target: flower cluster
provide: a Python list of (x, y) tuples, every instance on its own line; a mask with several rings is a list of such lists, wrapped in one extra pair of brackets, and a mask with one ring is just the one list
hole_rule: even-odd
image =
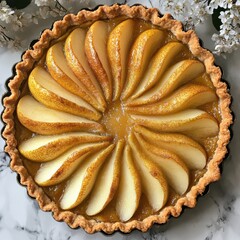
[(167, 1), (162, 1), (161, 4), (161, 9), (163, 9), (167, 11), (170, 11), (174, 16), (176, 18), (182, 21), (186, 29), (190, 29), (194, 28), (197, 24), (204, 22), (205, 19), (207, 14), (206, 10), (205, 10), (207, 5), (207, 1), (197, 0), (187, 0), (179, 1), (173, 0), (169, 0)]
[[(182, 21), (186, 29), (194, 28), (197, 25), (204, 22), (208, 16), (214, 14), (218, 11), (219, 13), (220, 29), (218, 33), (213, 34), (212, 39), (215, 44), (215, 54), (222, 54), (231, 52), (240, 46), (240, 0), (164, 0), (160, 0), (160, 9), (163, 11), (168, 11), (175, 17)], [(52, 18), (55, 20), (65, 14), (74, 10), (72, 6), (78, 4), (77, 8), (79, 9), (81, 3), (84, 3), (86, 7), (90, 2), (82, 0), (78, 1), (68, 0), (32, 0), (31, 5), (32, 7), (30, 12), (28, 7), (22, 10), (14, 10), (9, 7), (5, 1), (0, 1), (0, 46), (6, 46), (13, 48), (26, 47), (17, 35), (16, 33), (20, 31), (25, 31), (25, 29), (33, 23), (37, 25), (40, 19), (45, 19)]]
[(161, 0), (160, 2), (161, 8), (165, 11), (171, 12), (175, 17), (182, 20), (186, 28), (186, 29), (193, 28), (200, 23), (203, 23), (208, 15), (215, 14), (215, 10), (219, 12), (219, 16), (218, 17), (221, 22), (220, 27), (220, 31), (212, 35), (212, 39), (215, 44), (215, 49), (214, 53), (218, 54), (218, 55), (231, 52), (236, 49), (240, 46), (240, 0), (184, 0), (180, 1), (176, 0)]
[[(213, 34), (212, 38), (215, 43), (215, 52), (219, 54), (221, 53), (230, 52), (237, 49), (240, 45), (240, 0), (236, 1), (236, 3), (235, 4), (231, 3), (234, 1), (217, 1), (219, 2), (219, 6), (223, 8), (224, 10), (220, 12), (219, 20), (220, 18), (222, 25), (221, 23), (219, 34)], [(209, 5), (213, 7), (209, 9), (210, 13), (214, 10), (211, 9), (215, 8), (216, 10), (216, 6)]]
[(1, 1), (0, 4), (0, 47), (4, 46), (8, 46), (8, 48), (13, 48), (17, 49), (25, 47), (25, 42), (20, 40), (21, 39), (18, 35), (18, 33), (26, 30), (30, 25), (34, 24), (38, 24), (39, 19), (46, 19), (51, 17), (56, 18), (64, 15), (69, 12), (70, 8), (69, 9), (65, 8), (61, 2), (57, 0), (35, 0), (31, 2), (32, 7), (31, 11), (27, 8), (23, 10), (18, 10), (12, 9), (7, 5), (6, 1)]

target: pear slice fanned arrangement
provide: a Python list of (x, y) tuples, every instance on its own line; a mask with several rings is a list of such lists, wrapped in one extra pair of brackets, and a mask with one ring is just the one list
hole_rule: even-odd
[(107, 143), (92, 143), (80, 144), (77, 146), (72, 148), (60, 156), (46, 163), (41, 164), (41, 166), (38, 171), (35, 177), (35, 181), (40, 185), (43, 186), (47, 186), (56, 184), (61, 182), (64, 180), (73, 173), (86, 156), (92, 152), (105, 147), (109, 145), (109, 143), (105, 142)]
[(17, 108), (17, 112), (19, 120), (22, 124), (24, 126), (35, 133), (47, 135), (50, 134), (55, 134), (83, 130), (81, 131), (103, 132), (104, 130), (103, 126), (97, 122), (84, 118), (67, 113), (61, 111), (48, 108), (44, 105), (35, 100), (34, 98), (29, 95), (25, 95), (19, 102)]
[[(60, 204), (63, 209), (70, 209), (78, 205), (85, 199), (92, 189), (94, 185), (97, 176), (100, 168), (108, 156), (112, 151), (114, 147), (114, 145), (113, 144), (108, 147), (100, 152), (98, 152), (93, 155), (92, 155), (87, 159), (85, 161), (77, 170), (73, 175), (66, 188), (64, 192), (64, 194), (61, 200)], [(105, 196), (104, 192), (103, 195)]]
[(19, 147), (19, 150), (22, 155), (27, 158), (37, 162), (44, 162), (52, 160), (62, 154), (67, 150), (79, 144), (88, 143), (101, 142), (105, 141), (109, 141), (113, 138), (111, 136), (97, 135), (97, 134), (82, 132), (75, 132), (71, 133), (67, 133), (56, 135), (51, 135), (47, 136), (41, 135), (37, 135), (27, 140), (23, 141)]
[(28, 81), (30, 90), (35, 99), (47, 106), (54, 109), (59, 110), (84, 117), (94, 120), (98, 120), (101, 118), (101, 114), (97, 111), (89, 104), (81, 98), (75, 95), (68, 91), (56, 82), (51, 76), (48, 72), (41, 67), (36, 67), (31, 73)]
[[(117, 20), (116, 24), (110, 24), (105, 20), (93, 22), (90, 26), (74, 28), (67, 36), (52, 44), (47, 51), (45, 63), (36, 64), (28, 78), (29, 92), (20, 99), (16, 110), (19, 122), (33, 133), (31, 138), (21, 141), (18, 149), (23, 157), (40, 166), (34, 178), (38, 185), (46, 187), (64, 183), (64, 188), (58, 204), (62, 210), (73, 210), (84, 203), (85, 214), (92, 217), (101, 215), (110, 203), (119, 219), (124, 222), (131, 220), (141, 211), (142, 196), (155, 213), (159, 211), (167, 204), (170, 195), (184, 196), (191, 187), (193, 172), (204, 169), (210, 159), (203, 139), (217, 139), (219, 124), (216, 118), (216, 109), (212, 111), (203, 109), (212, 109), (218, 98), (214, 90), (203, 83), (193, 81), (206, 73), (204, 63), (190, 56), (186, 45), (167, 37), (167, 32), (150, 26), (141, 28), (141, 20), (128, 19), (126, 20)], [(107, 133), (102, 119), (114, 102), (120, 102), (123, 111), (129, 119), (128, 123), (133, 125), (126, 132), (125, 139)]]

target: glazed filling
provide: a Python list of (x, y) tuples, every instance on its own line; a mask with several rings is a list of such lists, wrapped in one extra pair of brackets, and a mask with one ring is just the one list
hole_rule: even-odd
[(142, 220), (152, 214), (158, 214), (164, 207), (175, 204), (178, 199), (183, 196), (196, 184), (206, 171), (206, 165), (212, 159), (217, 145), (219, 126), (221, 119), (218, 98), (210, 78), (206, 72), (204, 64), (193, 56), (187, 46), (178, 41), (170, 32), (138, 19), (119, 19), (84, 24), (67, 32), (62, 38), (53, 42), (40, 61), (35, 65), (23, 89), (17, 109), (18, 122), (16, 126), (19, 149), (25, 166), (36, 182), (53, 201), (63, 210), (69, 210), (90, 219), (109, 222), (137, 220)]

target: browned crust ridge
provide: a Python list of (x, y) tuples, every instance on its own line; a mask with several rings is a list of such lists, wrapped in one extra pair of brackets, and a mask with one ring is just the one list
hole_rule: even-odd
[[(208, 50), (204, 49), (200, 46), (198, 37), (194, 31), (190, 30), (186, 32), (183, 30), (181, 22), (174, 20), (170, 14), (166, 14), (160, 17), (158, 10), (153, 8), (147, 9), (142, 6), (112, 5), (114, 6), (102, 6), (94, 11), (81, 10), (77, 15), (69, 14), (65, 16), (62, 20), (54, 23), (52, 30), (48, 29), (43, 32), (38, 42), (35, 43), (32, 50), (27, 50), (22, 57), (22, 61), (15, 66), (16, 74), (10, 81), (8, 85), (12, 94), (4, 98), (3, 104), (5, 108), (2, 116), (5, 123), (5, 128), (3, 132), (3, 136), (6, 140), (6, 145), (5, 150), (10, 156), (11, 160), (10, 165), (11, 169), (19, 174), (21, 184), (26, 186), (30, 196), (36, 198), (41, 209), (45, 211), (52, 211), (54, 218), (58, 221), (64, 221), (72, 228), (82, 227), (87, 233), (93, 233), (97, 231), (103, 231), (107, 233), (112, 233), (117, 230), (127, 233), (134, 229), (138, 229), (144, 232), (148, 230), (154, 223), (162, 224), (168, 221), (170, 216), (178, 217), (182, 211), (184, 205), (191, 208), (196, 205), (196, 199), (198, 195), (203, 193), (208, 184), (217, 180), (220, 178), (220, 170), (219, 166), (227, 152), (227, 145), (230, 139), (230, 132), (229, 127), (232, 122), (232, 117), (230, 109), (231, 98), (228, 92), (226, 83), (221, 81), (221, 72), (220, 68), (214, 65), (214, 57)], [(219, 137), (216, 150), (212, 160), (207, 165), (207, 171), (197, 184), (193, 186), (186, 195), (178, 199), (175, 205), (165, 207), (156, 215), (152, 215), (141, 221), (135, 220), (131, 220), (125, 223), (121, 222), (109, 223), (111, 222), (99, 222), (95, 220), (88, 220), (82, 216), (69, 211), (63, 211), (43, 192), (42, 188), (37, 185), (24, 167), (17, 148), (17, 141), (15, 137), (15, 126), (14, 122), (16, 106), (19, 99), (20, 94), (19, 90), (23, 81), (26, 80), (35, 63), (40, 60), (43, 55), (45, 50), (48, 49), (52, 41), (56, 40), (65, 34), (70, 27), (79, 25), (89, 21), (95, 21), (101, 19), (111, 19), (120, 16), (125, 16), (129, 18), (140, 18), (160, 27), (171, 31), (176, 36), (178, 40), (188, 45), (190, 50), (194, 56), (204, 63), (207, 72), (210, 76), (220, 101), (220, 107), (222, 118), (220, 125)]]

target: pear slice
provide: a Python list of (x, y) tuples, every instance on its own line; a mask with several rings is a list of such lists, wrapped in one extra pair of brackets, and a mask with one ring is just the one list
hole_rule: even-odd
[(112, 79), (110, 66), (108, 58), (107, 49), (107, 41), (109, 33), (108, 30), (108, 25), (106, 22), (100, 21), (95, 21), (90, 27), (87, 32), (86, 38), (85, 41), (85, 52), (89, 63), (91, 67), (98, 79), (104, 93), (106, 99), (109, 101), (112, 99)]
[(173, 60), (180, 53), (184, 46), (182, 43), (178, 42), (171, 42), (169, 43), (168, 43), (157, 51), (157, 52), (151, 60), (145, 74), (144, 74), (143, 78), (140, 83), (137, 87), (135, 92), (134, 93), (131, 97), (133, 100), (141, 95), (146, 91), (150, 89), (153, 85), (159, 81), (162, 75), (170, 65)]
[(49, 186), (57, 184), (63, 181), (73, 173), (79, 165), (89, 154), (94, 152), (95, 151), (102, 149), (108, 146), (109, 145), (108, 141), (103, 143), (90, 143), (82, 144), (72, 148), (66, 152), (55, 159), (49, 162), (43, 163), (41, 165), (35, 176), (35, 182), (41, 186)]
[(37, 135), (29, 139), (24, 141), (20, 144), (18, 149), (23, 156), (33, 161), (40, 162), (46, 162), (54, 159), (62, 154), (69, 149), (79, 144), (88, 143), (109, 141), (113, 138), (111, 136), (97, 135), (98, 134), (79, 132), (74, 133), (68, 133), (56, 135), (42, 136), (44, 135)]
[(85, 54), (84, 49), (86, 33), (86, 31), (80, 28), (77, 28), (70, 33), (65, 42), (64, 48), (65, 50), (65, 54), (68, 64), (74, 73), (86, 88), (87, 89), (95, 96), (100, 105), (100, 109), (103, 113), (106, 107), (106, 102), (101, 88), (90, 67)]
[(142, 188), (143, 193), (145, 194), (147, 198), (149, 203), (155, 212), (161, 209), (165, 204), (168, 198), (168, 187), (167, 182), (159, 166), (148, 158), (143, 151), (135, 136), (131, 133), (128, 139), (130, 145), (133, 153), (134, 153), (134, 161), (138, 169), (141, 178)]
[(89, 202), (86, 210), (86, 214), (90, 216), (94, 215), (102, 211), (112, 199), (114, 196), (117, 190), (119, 182), (120, 174), (120, 168), (122, 152), (124, 145), (124, 139), (123, 141), (122, 139), (118, 141), (116, 146), (112, 154), (101, 169), (101, 170), (98, 176), (94, 187), (90, 196)]
[(108, 39), (107, 49), (108, 51), (109, 61), (111, 66), (113, 78), (113, 101), (117, 100), (119, 98), (125, 81), (127, 69), (127, 63), (129, 51), (131, 47), (132, 41), (133, 43), (134, 33), (133, 35), (135, 25), (134, 21), (131, 19), (129, 19), (122, 22), (115, 27), (111, 32)]
[(137, 209), (139, 204), (139, 202), (141, 195), (141, 184), (140, 177), (134, 164), (130, 148), (128, 145), (126, 145), (123, 152), (123, 156), (122, 163), (120, 180), (117, 198), (116, 199), (116, 210), (119, 217), (121, 221), (128, 221), (133, 215)]
[(187, 84), (174, 92), (168, 97), (158, 102), (152, 104), (136, 106), (128, 107), (124, 107), (128, 112), (136, 114), (151, 115), (155, 114), (156, 115), (162, 115), (174, 113), (187, 109), (194, 108), (205, 104), (210, 102), (217, 101), (217, 97), (214, 91), (208, 87), (201, 85), (191, 84)]
[(189, 172), (187, 167), (183, 161), (176, 155), (169, 151), (155, 146), (151, 144), (150, 144), (141, 137), (140, 134), (136, 134), (139, 143), (146, 155), (150, 159), (157, 164), (158, 164), (166, 177), (167, 181), (172, 188), (174, 189), (177, 194), (182, 195), (187, 191), (189, 184)]
[(156, 29), (150, 29), (141, 33), (135, 41), (132, 47), (130, 52), (128, 66), (128, 70), (126, 82), (122, 95), (122, 99), (124, 100), (128, 98), (133, 92), (135, 90), (141, 79), (143, 74), (145, 71), (151, 58), (158, 48), (160, 48), (163, 43), (165, 36), (164, 32), (160, 30)]
[(159, 82), (155, 86), (138, 98), (134, 100), (133, 100), (128, 104), (132, 106), (151, 103), (156, 102), (165, 97), (175, 90), (176, 89), (190, 81), (198, 77), (203, 73), (205, 69), (204, 65), (200, 62), (201, 61), (188, 59), (189, 60), (183, 60), (175, 64), (168, 69), (164, 74)]
[(56, 81), (63, 87), (67, 90), (76, 95), (80, 97), (87, 102), (97, 109), (101, 108), (96, 100), (92, 95), (92, 93), (88, 91), (82, 83), (75, 75), (71, 69), (68, 65), (68, 64), (63, 51), (63, 47), (64, 47), (62, 42), (58, 42), (49, 48), (47, 52), (46, 61), (47, 67), (51, 75), (54, 79)]
[(209, 114), (201, 110), (197, 109), (189, 109), (191, 110), (186, 110), (176, 113), (169, 115), (155, 116), (130, 115), (134, 122), (140, 125), (142, 125), (161, 132), (183, 132), (192, 137), (201, 138), (216, 136), (218, 133), (219, 127), (218, 129), (218, 124), (215, 118)]
[(54, 109), (66, 112), (93, 120), (98, 120), (101, 118), (101, 114), (95, 110), (92, 106), (79, 97), (71, 93), (64, 88), (56, 82), (46, 70), (37, 65), (31, 73), (28, 80), (28, 85), (30, 90), (32, 94), (38, 101), (42, 103), (46, 106)]
[(45, 135), (62, 133), (76, 131), (81, 131), (79, 130), (94, 132), (104, 132), (104, 129), (102, 125), (96, 122), (77, 116), (67, 113), (52, 109), (48, 108), (35, 100), (32, 96), (27, 95), (21, 98), (17, 106), (17, 112), (18, 118), (21, 124), (33, 132)]
[(207, 156), (206, 152), (202, 146), (198, 143), (192, 139), (186, 136), (181, 134), (167, 133), (157, 133), (149, 130), (141, 126), (135, 124), (134, 131), (141, 134), (146, 141), (155, 146), (161, 148), (163, 148), (172, 152), (178, 155), (185, 163), (189, 169), (193, 170), (202, 169), (206, 166)]
[(107, 148), (88, 157), (84, 161), (78, 168), (74, 174), (71, 177), (65, 189), (61, 200), (60, 203), (61, 208), (65, 210), (67, 209), (71, 209), (79, 205), (88, 195), (92, 189), (94, 185), (97, 176), (100, 168), (108, 156), (112, 151), (114, 147), (114, 143)]

